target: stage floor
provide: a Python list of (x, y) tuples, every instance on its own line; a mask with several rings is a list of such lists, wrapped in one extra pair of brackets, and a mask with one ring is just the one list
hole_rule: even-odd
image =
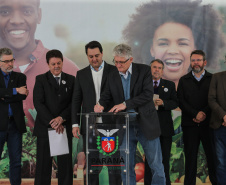
[[(34, 185), (34, 179), (22, 179), (22, 184), (20, 185)], [(0, 179), (0, 185), (10, 185), (9, 179)], [(81, 179), (74, 179), (74, 181), (73, 185), (84, 185), (83, 182), (83, 180)], [(57, 179), (52, 179), (51, 184), (52, 185), (58, 185), (58, 183)], [(173, 183), (170, 185), (183, 185), (183, 183)], [(211, 185), (211, 183), (203, 183), (203, 185)], [(143, 183), (137, 183), (137, 185), (143, 185)]]

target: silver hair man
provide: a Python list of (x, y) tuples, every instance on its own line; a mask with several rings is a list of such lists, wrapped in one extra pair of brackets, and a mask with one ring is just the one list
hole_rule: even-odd
[(120, 44), (116, 46), (113, 50), (113, 56), (118, 56), (128, 58), (132, 57), (132, 51), (131, 47), (125, 44)]

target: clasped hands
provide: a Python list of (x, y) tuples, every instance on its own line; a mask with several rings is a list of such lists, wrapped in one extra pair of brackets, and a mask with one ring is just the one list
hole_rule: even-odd
[(202, 111), (198, 112), (198, 114), (196, 116), (196, 118), (193, 118), (193, 121), (197, 123), (199, 123), (205, 120), (206, 118), (206, 114)]
[(50, 121), (49, 123), (53, 129), (55, 129), (58, 134), (63, 133), (64, 130), (64, 126), (62, 124), (64, 121), (61, 116), (59, 116), (55, 118)]

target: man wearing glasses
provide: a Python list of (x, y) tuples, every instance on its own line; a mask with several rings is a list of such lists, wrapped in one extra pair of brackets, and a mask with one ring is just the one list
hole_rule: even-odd
[(201, 50), (196, 50), (191, 53), (190, 58), (191, 63), (190, 64), (192, 71), (180, 78), (177, 92), (179, 101), (179, 106), (182, 111), (182, 119), (181, 124), (183, 132), (183, 136), (185, 157), (185, 176), (184, 185), (196, 185), (197, 161), (197, 157), (199, 146), (201, 141), (206, 155), (210, 180), (212, 184), (217, 184), (214, 163), (214, 159), (211, 134), (213, 131), (209, 127), (210, 118), (211, 112), (210, 108), (208, 104), (208, 93), (211, 79), (212, 75), (204, 69), (207, 63), (205, 56), (205, 53)]
[(0, 127), (0, 160), (1, 156), (5, 142), (7, 142), (8, 149), (10, 161), (10, 174), (9, 172), (10, 180), (11, 185), (17, 185), (21, 184), (21, 166), (22, 144), (22, 135), (26, 130), (24, 115), (23, 106), (22, 101), (25, 100), (28, 94), (28, 91), (26, 87), (26, 77), (24, 74), (15, 72), (13, 71), (14, 67), (14, 61), (13, 54), (11, 50), (7, 48), (1, 48), (0, 51), (0, 111), (0, 118), (1, 122)]
[[(134, 168), (135, 167), (136, 151), (137, 142), (139, 141), (143, 148), (149, 165), (153, 173), (152, 180), (152, 185), (165, 185), (165, 179), (164, 168), (162, 162), (162, 156), (160, 142), (159, 138), (160, 134), (160, 127), (158, 117), (153, 100), (153, 93), (152, 77), (150, 67), (146, 65), (133, 63), (132, 51), (130, 46), (124, 44), (120, 44), (114, 48), (113, 52), (115, 65), (119, 71), (113, 71), (108, 77), (108, 82), (104, 91), (101, 95), (99, 102), (94, 108), (94, 112), (100, 112), (104, 110), (111, 101), (113, 101), (114, 105), (109, 112), (118, 112), (122, 111), (127, 112), (137, 112), (139, 115), (131, 114), (129, 118), (129, 167), (129, 185), (136, 185), (136, 176)], [(125, 148), (126, 140), (125, 134), (119, 146)], [(122, 172), (123, 185), (126, 185), (126, 178), (125, 173)], [(125, 160), (125, 154), (123, 151), (121, 154)]]

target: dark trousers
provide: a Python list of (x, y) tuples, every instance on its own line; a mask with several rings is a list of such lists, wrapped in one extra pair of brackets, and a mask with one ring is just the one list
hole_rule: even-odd
[[(172, 143), (172, 136), (160, 136), (160, 141), (162, 152), (162, 157), (163, 161), (162, 161), (164, 166), (164, 170), (166, 179), (166, 185), (171, 185), (169, 174), (169, 165), (170, 155)], [(152, 173), (150, 168), (147, 162), (147, 160), (145, 160), (145, 172), (144, 181), (144, 185), (151, 185), (152, 179)]]
[(213, 130), (208, 127), (204, 126), (200, 127), (196, 126), (198, 127), (182, 127), (183, 133), (184, 148), (185, 158), (185, 177), (184, 184), (187, 185), (194, 185), (196, 184), (197, 164), (197, 157), (199, 146), (201, 140), (206, 156), (207, 162), (209, 175), (212, 185), (216, 185), (217, 184), (216, 173), (215, 175), (214, 153), (212, 134)]
[[(22, 135), (18, 130), (16, 126), (15, 121), (12, 119), (8, 121), (8, 130), (6, 131), (0, 131), (0, 156), (2, 153), (5, 142), (7, 142), (9, 156), (10, 162), (10, 167), (9, 176), (11, 185), (20, 185), (21, 183), (21, 165), (22, 147)], [(1, 160), (1, 155), (0, 158)]]
[[(109, 185), (120, 185), (122, 184), (121, 175), (122, 174), (118, 174), (110, 173), (108, 174), (109, 178)], [(88, 185), (99, 185), (99, 174), (102, 171), (98, 171), (100, 172), (98, 173), (92, 174), (88, 172)], [(100, 154), (99, 151), (98, 151), (90, 153), (88, 159), (90, 164), (90, 162), (93, 157), (94, 158), (100, 158)], [(89, 144), (89, 148), (92, 149), (97, 149), (96, 141), (91, 141), (90, 139)], [(83, 135), (83, 149), (86, 155), (86, 135)], [(112, 156), (115, 157), (117, 156), (115, 155), (121, 155), (119, 154), (121, 153), (117, 152)], [(86, 184), (86, 177), (84, 180), (84, 184)], [(89, 169), (90, 167), (90, 165), (89, 164)], [(93, 138), (95, 138), (94, 136)]]
[(214, 138), (216, 150), (216, 156), (217, 160), (216, 164), (217, 168), (216, 171), (218, 183), (218, 185), (225, 185), (226, 183), (226, 149), (226, 127), (222, 126), (218, 127), (220, 128), (214, 130)]
[[(37, 159), (36, 166), (35, 181), (35, 185), (50, 185), (51, 183), (52, 162), (53, 157), (50, 156), (50, 152), (49, 139), (47, 138), (43, 138), (37, 137)], [(69, 154), (68, 154), (57, 156), (58, 172), (58, 184), (61, 185), (71, 185), (73, 184), (73, 180), (72, 159), (72, 138), (68, 138), (69, 146)]]

